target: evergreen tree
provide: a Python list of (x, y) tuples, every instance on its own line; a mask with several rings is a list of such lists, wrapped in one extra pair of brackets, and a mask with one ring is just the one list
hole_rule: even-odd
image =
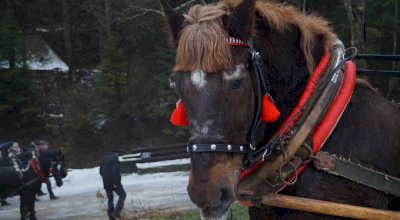
[(2, 68), (0, 72), (0, 121), (2, 122), (0, 125), (0, 129), (7, 131), (30, 128), (39, 126), (40, 118), (40, 110), (38, 106), (39, 102), (34, 98), (36, 95), (35, 85), (29, 77), (29, 73), (26, 67), (26, 55), (23, 36), (14, 15), (13, 9), (10, 1), (6, 1), (7, 5), (5, 13), (0, 18), (0, 64), (2, 64)]

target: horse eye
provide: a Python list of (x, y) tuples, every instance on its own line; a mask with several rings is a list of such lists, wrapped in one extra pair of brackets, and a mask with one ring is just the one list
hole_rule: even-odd
[(239, 79), (241, 80), (235, 80), (232, 84), (231, 88), (234, 89), (240, 89), (241, 88), (243, 83), (243, 79)]

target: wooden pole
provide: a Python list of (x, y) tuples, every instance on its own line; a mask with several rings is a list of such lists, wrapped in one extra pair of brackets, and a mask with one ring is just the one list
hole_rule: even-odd
[(377, 220), (381, 219), (383, 220), (400, 219), (400, 212), (370, 208), (338, 203), (319, 200), (298, 197), (279, 194), (271, 194), (263, 196), (262, 201), (264, 205), (272, 206), (276, 207), (292, 209), (301, 211), (312, 212), (316, 213), (336, 216), (359, 219), (372, 219)]

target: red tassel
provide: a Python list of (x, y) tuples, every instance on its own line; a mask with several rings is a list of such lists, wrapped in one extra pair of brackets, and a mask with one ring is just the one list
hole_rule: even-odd
[(176, 107), (173, 111), (170, 118), (170, 121), (173, 125), (178, 126), (188, 126), (189, 124), (189, 123), (184, 106), (181, 100), (178, 100)]
[(268, 95), (264, 95), (263, 98), (263, 102), (260, 116), (262, 121), (268, 123), (275, 122), (280, 115), (280, 112), (274, 104), (271, 99)]

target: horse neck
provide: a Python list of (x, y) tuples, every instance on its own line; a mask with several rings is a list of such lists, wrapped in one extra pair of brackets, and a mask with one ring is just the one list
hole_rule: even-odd
[[(268, 91), (273, 98), (277, 106), (281, 113), (281, 117), (276, 122), (267, 124), (264, 132), (265, 140), (267, 140), (275, 133), (297, 103), (306, 85), (310, 75), (307, 64), (299, 45), (300, 33), (298, 28), (293, 26), (283, 34), (275, 31), (270, 31), (264, 22), (257, 22), (258, 31), (257, 35), (253, 38), (255, 44), (263, 59), (263, 65), (264, 77)], [(324, 48), (322, 40), (317, 38), (313, 52), (313, 55), (316, 65), (323, 55)]]

